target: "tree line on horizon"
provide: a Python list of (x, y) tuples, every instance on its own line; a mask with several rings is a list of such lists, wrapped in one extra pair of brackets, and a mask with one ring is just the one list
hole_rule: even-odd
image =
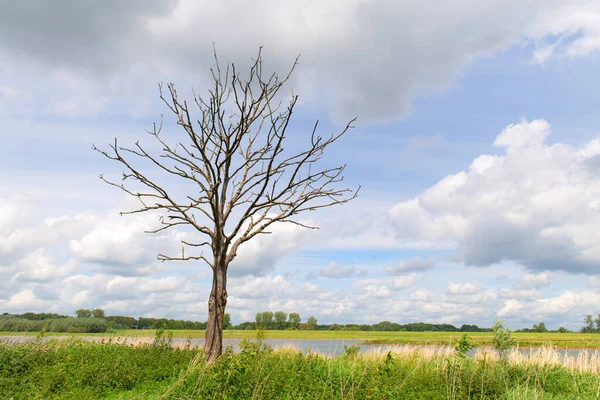
[[(121, 316), (107, 316), (102, 309), (80, 309), (75, 312), (76, 317), (52, 313), (38, 313), (28, 312), (21, 314), (15, 314), (3, 313), (0, 317), (0, 331), (27, 332), (34, 332), (44, 329), (49, 332), (88, 333), (98, 333), (129, 329), (134, 330), (160, 329), (175, 330), (206, 330), (206, 322), (171, 319), (165, 318), (156, 318)], [(299, 313), (295, 312), (288, 313), (281, 311), (264, 311), (256, 314), (254, 321), (247, 321), (233, 326), (229, 313), (224, 316), (224, 329), (239, 330), (306, 330), (359, 331), (426, 332), (492, 332), (491, 328), (480, 327), (473, 324), (464, 324), (459, 327), (449, 324), (435, 324), (420, 322), (401, 324), (384, 320), (375, 324), (318, 324), (318, 319), (311, 315), (304, 323)], [(571, 331), (563, 327), (553, 331), (548, 329), (543, 321), (530, 328), (523, 328), (514, 332), (539, 333), (567, 333)], [(595, 319), (589, 314), (583, 321), (587, 324), (578, 331), (582, 333), (600, 333), (600, 315)]]

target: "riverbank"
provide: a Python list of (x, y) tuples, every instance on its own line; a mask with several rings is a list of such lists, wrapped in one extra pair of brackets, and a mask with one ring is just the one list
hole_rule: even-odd
[(407, 346), (375, 350), (360, 354), (348, 349), (340, 357), (328, 357), (317, 353), (301, 352), (291, 346), (273, 350), (258, 342), (245, 342), (238, 353), (225, 353), (214, 365), (205, 364), (202, 355), (194, 348), (172, 348), (166, 340), (153, 345), (142, 343), (134, 346), (114, 343), (102, 344), (73, 339), (67, 341), (53, 340), (44, 343), (35, 340), (22, 344), (0, 343), (0, 393), (8, 398), (19, 399), (194, 399), (198, 398), (253, 399), (458, 399), (467, 398), (490, 399), (539, 399), (594, 398), (600, 385), (598, 359), (574, 359), (570, 366), (549, 349), (526, 356), (515, 353), (500, 361), (495, 354), (483, 352), (471, 359), (458, 358), (451, 350), (414, 349)]
[[(351, 340), (370, 345), (392, 345), (399, 344), (446, 346), (454, 346), (463, 334), (462, 332), (375, 332), (353, 331), (279, 331), (273, 330), (271, 331), (262, 331), (266, 339), (333, 340)], [(514, 333), (520, 347), (537, 347), (550, 346), (565, 349), (600, 349), (600, 334), (566, 333)], [(54, 333), (45, 333), (46, 336), (98, 336), (110, 338), (125, 337), (155, 337), (156, 330), (120, 330), (112, 333), (91, 334), (87, 333), (76, 334)], [(485, 346), (492, 346), (493, 333), (481, 332), (467, 333), (478, 347)], [(191, 339), (200, 339), (204, 337), (204, 330), (174, 330), (169, 332), (174, 338)], [(257, 331), (251, 330), (225, 330), (224, 339), (232, 339), (257, 338)], [(35, 336), (37, 333), (5, 332), (0, 332), (0, 336)]]

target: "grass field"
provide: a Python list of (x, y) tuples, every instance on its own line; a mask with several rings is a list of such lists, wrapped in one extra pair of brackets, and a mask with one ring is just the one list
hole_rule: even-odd
[(459, 357), (451, 349), (403, 347), (373, 349), (365, 353), (346, 352), (338, 357), (301, 352), (291, 346), (273, 350), (254, 341), (241, 344), (240, 352), (227, 352), (213, 364), (205, 363), (202, 354), (193, 348), (172, 348), (169, 343), (126, 345), (115, 343), (94, 343), (74, 339), (45, 342), (34, 340), (21, 344), (0, 343), (0, 399), (131, 399), (288, 399), (401, 399), (405, 400), (480, 399), (529, 400), (597, 399), (600, 386), (600, 356), (567, 357), (551, 349), (536, 349), (530, 356), (514, 351), (503, 359), (484, 350), (473, 358)]
[[(370, 332), (336, 331), (274, 331), (265, 331), (265, 339), (297, 339), (330, 340), (342, 339), (347, 340), (360, 340), (367, 344), (386, 344), (453, 345), (459, 340), (463, 333), (459, 332)], [(514, 333), (521, 347), (530, 347), (551, 346), (569, 349), (600, 349), (600, 334), (563, 333)], [(46, 333), (45, 336), (91, 336), (114, 337), (154, 337), (156, 330), (124, 330), (115, 333), (85, 334)], [(492, 333), (484, 333), (474, 332), (468, 334), (477, 346), (492, 346)], [(250, 331), (226, 330), (223, 337), (233, 339), (256, 338), (258, 331)], [(173, 338), (204, 338), (204, 331), (195, 330), (173, 330)], [(35, 335), (35, 333), (0, 332), (0, 336), (26, 336)]]

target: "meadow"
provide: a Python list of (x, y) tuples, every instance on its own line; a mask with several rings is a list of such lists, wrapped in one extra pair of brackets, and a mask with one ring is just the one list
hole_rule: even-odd
[[(294, 330), (263, 330), (266, 339), (301, 339), (324, 340), (360, 340), (367, 344), (380, 344), (385, 345), (402, 344), (425, 345), (447, 345), (454, 346), (464, 332), (384, 332), (362, 331), (324, 331), (314, 330), (310, 331)], [(563, 349), (600, 349), (600, 334), (576, 333), (513, 333), (520, 347), (532, 347), (551, 346)], [(113, 333), (100, 333), (96, 334), (84, 333), (80, 334), (52, 333), (46, 333), (47, 336), (75, 336), (130, 337), (154, 337), (156, 330), (120, 330)], [(493, 332), (474, 332), (467, 334), (477, 346), (492, 346)], [(257, 337), (257, 331), (249, 330), (224, 330), (224, 338), (236, 339), (253, 338)], [(173, 330), (172, 333), (174, 338), (204, 338), (204, 330)], [(11, 332), (0, 332), (0, 336), (33, 336), (37, 333)]]
[(263, 399), (534, 399), (547, 400), (570, 399), (597, 399), (600, 389), (600, 359), (591, 353), (574, 358), (562, 356), (552, 349), (540, 348), (527, 355), (511, 351), (501, 358), (494, 351), (482, 350), (472, 359), (455, 354), (451, 348), (442, 349), (408, 346), (383, 347), (360, 354), (351, 346), (340, 357), (330, 357), (316, 353), (303, 353), (292, 347), (273, 350), (259, 341), (243, 341), (239, 353), (230, 349), (213, 364), (205, 364), (201, 351), (189, 345), (172, 347), (169, 339), (163, 337), (151, 344), (144, 341), (126, 345), (115, 340), (108, 343), (92, 343), (77, 339), (42, 341), (38, 338), (23, 344), (0, 342), (0, 399)]

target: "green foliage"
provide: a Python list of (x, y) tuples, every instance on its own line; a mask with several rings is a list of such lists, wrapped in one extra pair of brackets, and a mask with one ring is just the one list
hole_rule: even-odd
[(49, 342), (33, 341), (19, 345), (0, 342), (0, 398), (27, 399), (93, 399), (106, 397), (111, 393), (122, 393), (135, 389), (148, 390), (171, 381), (178, 376), (181, 371), (188, 367), (197, 352), (190, 350), (183, 350), (146, 345), (138, 347), (127, 346), (114, 343), (100, 344), (77, 340), (62, 341), (54, 340)]
[[(106, 316), (102, 309), (95, 309), (91, 311), (86, 309), (81, 309), (76, 311), (77, 318), (47, 313), (26, 313), (19, 315), (4, 314), (0, 316), (0, 331), (23, 332), (33, 332), (38, 331), (45, 326), (49, 332), (65, 332), (82, 333), (105, 332), (110, 329), (114, 330), (127, 329), (158, 329), (162, 327), (172, 330), (202, 330), (206, 328), (206, 323), (202, 322), (178, 320), (162, 318), (140, 318), (139, 321), (132, 317), (124, 316)], [(77, 322), (77, 320), (87, 321), (85, 323)], [(91, 319), (97, 319), (92, 324)], [(55, 320), (65, 320), (59, 323)], [(106, 322), (97, 322), (104, 319)]]
[(273, 328), (274, 324), (273, 317), (273, 312), (267, 311), (263, 311), (265, 312), (257, 313), (255, 318), (257, 329), (268, 329)]
[(254, 329), (277, 330), (298, 329), (301, 320), (301, 316), (295, 312), (290, 313), (289, 315), (285, 312), (281, 311), (277, 311), (274, 313), (270, 311), (265, 311), (256, 314), (254, 323), (250, 322), (244, 322), (234, 329), (245, 330), (249, 324), (254, 324)]
[(585, 326), (580, 329), (580, 332), (585, 333), (599, 333), (600, 331), (600, 314), (594, 319), (592, 315), (587, 315), (584, 319)]
[(298, 326), (298, 330), (314, 330), (314, 326), (308, 323), (300, 323)]
[(1, 315), (8, 317), (21, 318), (29, 320), (35, 320), (35, 321), (51, 319), (70, 318), (71, 317), (54, 313), (39, 313), (28, 312), (21, 314), (11, 314), (5, 313)]
[(229, 313), (225, 313), (224, 315), (223, 322), (223, 329), (230, 329), (233, 327), (231, 323), (231, 317)]
[(533, 328), (532, 331), (538, 333), (547, 333), (549, 332), (547, 328), (546, 327), (544, 322), (540, 322), (539, 324), (533, 324)]
[(460, 357), (465, 358), (470, 350), (471, 350), (477, 347), (476, 346), (473, 342), (468, 336), (467, 333), (464, 333), (460, 340), (457, 343), (455, 347), (455, 353)]
[[(238, 353), (228, 346), (223, 356), (208, 366), (197, 351), (188, 347), (183, 349), (152, 345), (132, 346), (115, 343), (98, 344), (79, 340), (45, 342), (35, 341), (18, 345), (0, 342), (0, 398), (27, 399), (93, 399), (100, 398), (123, 399), (324, 399), (535, 399), (595, 399), (600, 382), (600, 375), (584, 373), (553, 365), (521, 365), (451, 357), (423, 358), (417, 355), (404, 357), (389, 352), (380, 356), (364, 356), (347, 347), (344, 355), (333, 359), (314, 353), (303, 353), (289, 349), (273, 350), (261, 340), (243, 340)], [(163, 331), (159, 339), (166, 337)]]
[(459, 330), (462, 332), (479, 332), (482, 330), (477, 325), (473, 325), (463, 324), (460, 328)]
[(137, 329), (138, 325), (138, 321), (133, 317), (121, 316), (107, 316), (106, 319), (109, 323), (112, 329)]
[(357, 357), (359, 353), (361, 348), (360, 345), (354, 344), (353, 343), (350, 347), (344, 344), (344, 350), (343, 355), (347, 358), (353, 360)]
[(511, 348), (517, 345), (517, 341), (513, 334), (511, 330), (505, 327), (503, 321), (499, 320), (496, 320), (493, 325), (492, 329), (493, 333), (493, 343), (495, 348), (500, 352), (502, 356)]
[(274, 322), (276, 329), (282, 330), (287, 328), (287, 326), (286, 321), (288, 316), (286, 312), (281, 311), (277, 311), (274, 315)]
[(80, 310), (76, 310), (76, 314), (77, 318), (88, 318), (92, 317), (92, 313), (90, 310), (86, 309), (78, 309)]
[(73, 317), (55, 319), (31, 320), (9, 316), (0, 316), (0, 331), (11, 332), (37, 332), (43, 329), (48, 332), (83, 333), (102, 333), (107, 331), (108, 327), (107, 321), (103, 319), (91, 318), (71, 318)]
[(289, 313), (288, 318), (288, 322), (289, 328), (296, 329), (297, 329), (301, 321), (301, 317), (299, 313), (295, 312), (291, 312), (293, 313)]
[(173, 333), (169, 331), (167, 332), (166, 333), (164, 328), (159, 328), (155, 333), (154, 341), (152, 344), (153, 346), (163, 348), (163, 349), (167, 349), (171, 348), (173, 341)]
[(146, 318), (140, 317), (137, 322), (137, 329), (159, 329), (163, 327), (170, 330), (201, 330), (206, 328), (206, 322), (187, 321), (162, 318)]

